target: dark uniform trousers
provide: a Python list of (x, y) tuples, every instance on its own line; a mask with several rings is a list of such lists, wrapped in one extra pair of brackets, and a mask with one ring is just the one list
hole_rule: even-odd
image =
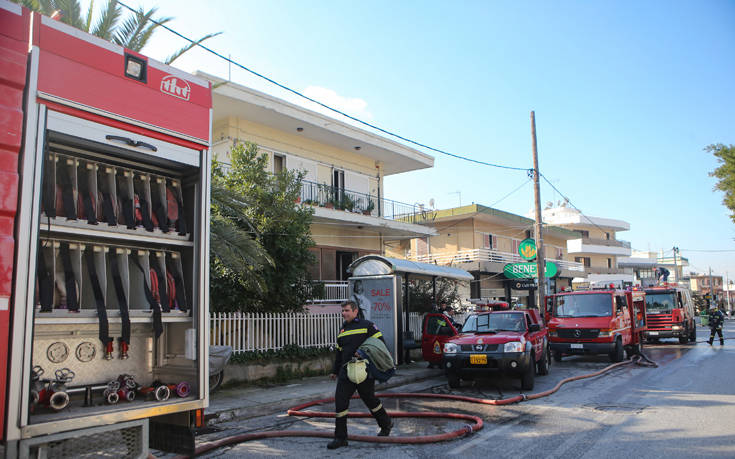
[(710, 337), (708, 342), (711, 344), (713, 343), (715, 337), (715, 333), (717, 333), (719, 337), (720, 343), (724, 345), (724, 339), (722, 331), (722, 324), (724, 317), (720, 311), (714, 313), (710, 313), (709, 318), (710, 323), (711, 331)]
[(347, 438), (347, 420), (350, 400), (356, 390), (363, 401), (381, 428), (389, 429), (391, 425), (390, 417), (379, 400), (375, 395), (375, 378), (368, 378), (360, 384), (356, 384), (348, 379), (345, 365), (350, 361), (361, 344), (369, 337), (384, 340), (381, 333), (372, 322), (358, 317), (352, 321), (343, 323), (337, 338), (337, 350), (333, 369), (333, 373), (338, 375), (335, 396), (335, 438), (343, 440)]
[(348, 379), (344, 371), (338, 376), (335, 397), (336, 416), (335, 423), (335, 438), (340, 439), (347, 439), (347, 417), (349, 410), (349, 402), (356, 390), (363, 401), (381, 428), (389, 428), (391, 423), (390, 418), (381, 402), (375, 395), (375, 379), (369, 378), (359, 384), (354, 383)]

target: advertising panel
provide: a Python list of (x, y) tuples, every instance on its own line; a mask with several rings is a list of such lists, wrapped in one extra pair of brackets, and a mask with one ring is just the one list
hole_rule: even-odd
[(382, 333), (387, 347), (396, 360), (398, 349), (397, 337), (398, 335), (396, 297), (396, 281), (395, 276), (349, 278), (349, 299), (353, 300), (363, 312), (364, 317), (372, 322)]

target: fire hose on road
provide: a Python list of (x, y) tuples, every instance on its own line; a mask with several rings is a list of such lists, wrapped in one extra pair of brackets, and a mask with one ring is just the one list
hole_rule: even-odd
[[(376, 395), (382, 398), (416, 398), (450, 400), (487, 405), (507, 405), (546, 397), (558, 391), (562, 385), (575, 381), (596, 377), (619, 367), (632, 364), (657, 368), (657, 364), (641, 353), (628, 360), (610, 365), (598, 371), (561, 380), (551, 389), (530, 395), (522, 394), (509, 398), (494, 400), (447, 394), (407, 393), (381, 393)], [(470, 422), (459, 429), (441, 434), (420, 436), (386, 437), (359, 435), (349, 435), (348, 440), (379, 443), (404, 444), (420, 444), (440, 442), (458, 438), (483, 429), (483, 420), (477, 416), (459, 413), (433, 412), (399, 412), (388, 412), (393, 418), (425, 418), (463, 420)], [(334, 433), (327, 431), (297, 430), (282, 430), (234, 435), (199, 445), (195, 451), (195, 456), (226, 446), (261, 439), (287, 437), (307, 437), (332, 438)], [(335, 412), (312, 411), (305, 408), (332, 402), (334, 397), (305, 403), (291, 408), (286, 412), (291, 416), (334, 418)], [(364, 418), (371, 417), (370, 412), (349, 413), (350, 418)], [(353, 399), (360, 398), (356, 394)]]

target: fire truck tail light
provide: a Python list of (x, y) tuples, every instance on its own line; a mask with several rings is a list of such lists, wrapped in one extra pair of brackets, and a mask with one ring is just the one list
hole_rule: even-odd
[(147, 63), (144, 59), (125, 53), (125, 76), (143, 82), (147, 82)]

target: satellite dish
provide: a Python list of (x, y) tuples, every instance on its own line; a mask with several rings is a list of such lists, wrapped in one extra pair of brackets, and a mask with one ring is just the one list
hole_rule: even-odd
[(435, 206), (435, 200), (434, 198), (430, 198), (429, 203), (429, 207), (433, 209)]

